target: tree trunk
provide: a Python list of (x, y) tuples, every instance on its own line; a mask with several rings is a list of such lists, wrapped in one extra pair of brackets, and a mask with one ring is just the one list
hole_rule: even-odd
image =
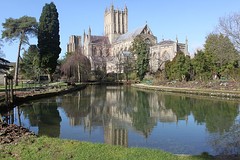
[(21, 49), (22, 42), (22, 38), (21, 37), (18, 48), (18, 52), (16, 64), (15, 69), (15, 77), (14, 75), (15, 81), (15, 86), (18, 86), (18, 80), (19, 66), (20, 53)]
[(52, 76), (49, 72), (48, 75), (48, 82), (52, 82)]
[(78, 81), (80, 84), (81, 80), (81, 75), (80, 64), (78, 64)]

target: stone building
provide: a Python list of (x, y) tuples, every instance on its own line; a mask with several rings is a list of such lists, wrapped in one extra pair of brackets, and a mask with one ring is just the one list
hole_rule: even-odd
[(67, 45), (67, 52), (70, 52), (68, 53), (73, 52), (74, 52), (82, 48), (81, 41), (81, 36), (77, 36), (73, 35), (69, 37), (69, 43)]
[(72, 48), (76, 50), (76, 46), (82, 46), (82, 53), (90, 60), (91, 64), (91, 70), (94, 71), (100, 70), (106, 73), (116, 73), (123, 72), (117, 67), (123, 57), (123, 52), (129, 51), (130, 48), (135, 38), (139, 36), (143, 38), (144, 41), (150, 45), (150, 52), (149, 56), (150, 60), (150, 71), (155, 72), (164, 65), (160, 65), (162, 61), (170, 60), (176, 55), (177, 51), (182, 50), (186, 54), (188, 54), (187, 44), (178, 43), (178, 41), (175, 42), (170, 40), (157, 43), (157, 37), (153, 33), (148, 25), (146, 24), (136, 29), (131, 32), (128, 32), (128, 8), (126, 7), (122, 10), (114, 9), (113, 5), (108, 9), (107, 7), (104, 14), (104, 36), (94, 35), (91, 34), (91, 28), (88, 29), (88, 33), (83, 32), (83, 46), (80, 41), (80, 36), (71, 36), (68, 46), (68, 53)]
[(187, 38), (185, 44), (183, 43), (178, 43), (178, 39), (175, 40), (177, 41), (167, 40), (163, 40), (157, 44), (151, 47), (150, 48), (149, 60), (150, 72), (156, 72), (160, 69), (163, 69), (164, 67), (165, 62), (169, 60), (171, 61), (176, 55), (176, 53), (181, 51), (182, 52), (186, 55), (189, 55), (188, 48), (188, 42)]
[(104, 34), (109, 38), (109, 42), (112, 44), (115, 39), (119, 37), (119, 36), (128, 32), (128, 10), (126, 6), (125, 6), (124, 10), (115, 10), (113, 5), (108, 9), (106, 8), (104, 16)]

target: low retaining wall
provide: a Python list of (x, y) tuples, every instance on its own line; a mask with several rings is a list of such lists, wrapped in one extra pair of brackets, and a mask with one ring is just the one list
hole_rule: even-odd
[(50, 92), (44, 93), (36, 94), (20, 97), (16, 97), (15, 102), (15, 104), (20, 104), (27, 101), (32, 100), (40, 99), (41, 98), (45, 98), (47, 97), (59, 95), (68, 93), (82, 89), (86, 88), (86, 85), (84, 84), (82, 85), (74, 86), (74, 87), (67, 89), (54, 92)]
[(173, 87), (159, 86), (150, 85), (140, 84), (132, 84), (131, 86), (133, 87), (145, 89), (160, 91), (167, 92), (179, 93), (188, 94), (192, 94), (206, 96), (213, 96), (229, 98), (240, 98), (240, 92), (238, 91), (219, 90), (202, 89), (186, 88), (177, 88)]
[(71, 93), (71, 92), (80, 90), (86, 88), (87, 85), (85, 84), (80, 84), (82, 85), (77, 85), (71, 88), (67, 89), (59, 90), (61, 91), (46, 92), (29, 95), (19, 97), (15, 97), (14, 103), (9, 105), (8, 107), (6, 104), (0, 104), (0, 112), (5, 112), (13, 108), (17, 105), (19, 105), (26, 102), (31, 100), (35, 100), (48, 97), (53, 96), (55, 96), (63, 94)]

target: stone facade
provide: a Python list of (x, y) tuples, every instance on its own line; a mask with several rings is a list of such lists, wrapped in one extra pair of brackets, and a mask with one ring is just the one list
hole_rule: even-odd
[(150, 72), (157, 72), (160, 68), (160, 70), (164, 68), (164, 65), (166, 61), (170, 60), (170, 61), (175, 57), (176, 53), (181, 51), (182, 52), (186, 55), (189, 55), (188, 48), (188, 41), (186, 38), (186, 42), (185, 44), (181, 43), (178, 43), (178, 40), (174, 41), (168, 40), (163, 40), (157, 44), (151, 47), (150, 46), (149, 64), (150, 68)]
[(68, 53), (77, 51), (78, 50), (82, 48), (81, 41), (81, 36), (77, 36), (73, 35), (69, 37), (69, 43), (67, 45), (67, 51)]
[(109, 38), (109, 42), (111, 43), (119, 36), (128, 32), (128, 10), (126, 6), (125, 6), (124, 10), (115, 10), (113, 5), (108, 9), (106, 8), (104, 16), (104, 34)]
[(186, 44), (175, 42), (170, 40), (157, 43), (157, 38), (152, 32), (150, 28), (147, 24), (131, 32), (128, 32), (128, 8), (125, 6), (124, 10), (115, 10), (113, 4), (110, 8), (105, 10), (104, 19), (104, 36), (92, 35), (91, 33), (91, 29), (89, 26), (88, 33), (83, 33), (83, 46), (81, 43), (81, 36), (71, 36), (69, 42), (68, 47), (68, 51), (72, 51), (77, 48), (76, 46), (80, 47), (83, 54), (90, 60), (91, 64), (91, 71), (101, 70), (107, 73), (117, 73), (122, 72), (118, 67), (118, 65), (123, 56), (123, 52), (129, 51), (133, 41), (138, 36), (142, 37), (144, 41), (150, 45), (150, 54), (149, 52), (150, 63), (149, 64), (151, 72), (155, 72), (159, 69), (163, 67), (166, 60), (172, 60), (178, 51), (182, 51), (186, 54), (188, 54), (187, 40)]

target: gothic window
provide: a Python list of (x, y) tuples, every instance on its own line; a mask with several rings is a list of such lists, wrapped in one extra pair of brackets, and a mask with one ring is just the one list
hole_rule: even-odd
[(106, 49), (106, 56), (109, 56), (109, 49)]
[(171, 60), (170, 59), (170, 54), (166, 51), (165, 50), (162, 56), (163, 61)]
[(156, 60), (157, 56), (156, 52), (154, 52), (152, 58), (153, 56), (153, 60)]
[(151, 43), (151, 42), (149, 38), (146, 38), (145, 41), (145, 43), (150, 45)]
[(97, 50), (95, 46), (93, 49), (93, 55), (96, 55), (97, 54)]

